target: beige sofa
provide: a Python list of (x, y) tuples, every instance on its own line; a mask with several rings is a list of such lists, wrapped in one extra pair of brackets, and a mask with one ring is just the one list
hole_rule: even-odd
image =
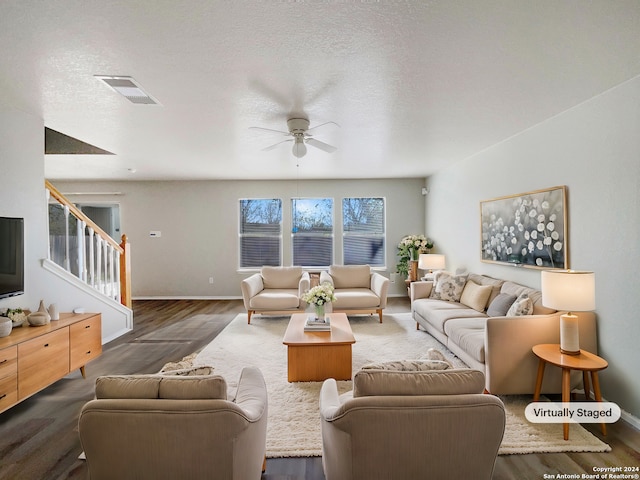
[(301, 267), (281, 267), (263, 266), (260, 272), (252, 275), (241, 282), (241, 287), (244, 305), (247, 311), (249, 324), (253, 313), (276, 315), (289, 314), (304, 311), (308, 305), (299, 297), (310, 288), (310, 277), (308, 272), (304, 272)]
[(378, 313), (380, 324), (383, 320), (383, 309), (386, 308), (389, 279), (378, 273), (371, 270), (370, 265), (351, 265), (347, 266), (331, 265), (328, 271), (322, 271), (320, 275), (320, 283), (329, 282), (334, 286), (334, 294), (337, 300), (331, 304), (332, 312), (343, 312), (348, 314), (373, 313)]
[(359, 370), (353, 379), (354, 391), (339, 396), (336, 380), (331, 379), (324, 381), (320, 395), (320, 407), (324, 473), (327, 480), (412, 479), (424, 478), (445, 479), (491, 479), (497, 454), (505, 430), (505, 415), (504, 406), (498, 397), (483, 394), (484, 376), (479, 370), (453, 370), (436, 371)]
[(227, 400), (227, 384), (222, 377), (214, 375), (205, 376), (145, 375), (100, 377), (96, 382), (96, 399), (85, 404), (81, 411), (78, 424), (81, 443), (85, 453), (90, 480), (193, 479), (259, 480), (261, 476), (265, 455), (267, 419), (267, 391), (261, 371), (254, 367), (247, 367), (241, 372), (235, 400)]
[[(457, 301), (434, 298), (434, 281), (416, 282), (411, 283), (411, 306), (413, 319), (417, 322), (417, 328), (421, 327), (447, 347), (471, 368), (484, 372), (486, 380), (485, 390), (494, 394), (532, 394), (535, 389), (538, 360), (532, 352), (533, 345), (544, 343), (559, 343), (559, 318), (561, 313), (542, 305), (540, 291), (512, 282), (471, 273), (463, 276), (456, 276), (458, 283), (449, 285), (445, 297), (462, 285), (462, 290)], [(492, 306), (508, 296), (519, 299), (523, 295), (527, 295), (533, 307), (531, 314), (523, 315), (494, 315)], [(579, 315), (580, 347), (597, 354), (595, 314), (582, 311)], [(541, 393), (561, 393), (561, 369), (547, 366)], [(581, 382), (580, 372), (572, 372), (572, 386), (578, 386)]]

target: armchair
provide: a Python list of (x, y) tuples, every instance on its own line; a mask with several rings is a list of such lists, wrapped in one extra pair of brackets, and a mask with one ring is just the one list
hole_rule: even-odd
[(337, 300), (331, 304), (334, 312), (343, 312), (348, 314), (369, 313), (377, 313), (382, 324), (383, 315), (382, 311), (386, 307), (389, 279), (378, 273), (371, 270), (370, 265), (331, 265), (328, 271), (320, 272), (320, 283), (329, 282), (334, 286), (334, 294)]
[(267, 412), (267, 393), (263, 377), (259, 369), (247, 366), (241, 373), (235, 400), (227, 400), (227, 384), (221, 376), (184, 376), (144, 375), (99, 377), (96, 382), (96, 399), (85, 404), (81, 411), (78, 424), (80, 439), (85, 452), (89, 474), (91, 480), (112, 479), (220, 479), (231, 480), (260, 479), (263, 468), (266, 444)]
[(484, 377), (481, 371), (454, 369), (439, 371), (411, 371), (359, 370), (354, 377), (354, 391), (339, 396), (335, 379), (328, 379), (323, 384), (320, 395), (320, 406), (323, 453), (323, 467), (326, 480), (405, 479), (422, 478), (491, 479), (498, 450), (504, 434), (505, 422), (504, 406), (498, 397), (481, 393), (484, 386)]
[(298, 313), (305, 310), (307, 305), (300, 297), (306, 291), (310, 289), (310, 277), (308, 272), (304, 272), (301, 267), (283, 267), (263, 266), (260, 273), (254, 274), (242, 281), (241, 286), (244, 305), (247, 311), (249, 324), (254, 313), (276, 315)]

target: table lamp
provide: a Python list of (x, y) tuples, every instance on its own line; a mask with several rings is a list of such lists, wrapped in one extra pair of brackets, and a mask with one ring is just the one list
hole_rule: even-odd
[(572, 355), (580, 355), (578, 317), (570, 312), (575, 311), (589, 311), (595, 309), (595, 276), (593, 272), (566, 270), (542, 271), (541, 280), (542, 304), (546, 307), (561, 311), (568, 311), (560, 316), (560, 349), (562, 353)]
[(432, 275), (434, 270), (443, 270), (445, 267), (445, 256), (441, 254), (420, 254), (418, 262), (418, 268), (422, 270), (428, 270), (428, 276)]

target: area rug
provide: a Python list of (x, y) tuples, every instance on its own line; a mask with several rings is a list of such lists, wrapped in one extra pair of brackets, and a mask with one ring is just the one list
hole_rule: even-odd
[[(318, 402), (321, 382), (287, 382), (287, 347), (281, 343), (290, 318), (253, 316), (249, 326), (245, 313), (236, 317), (220, 334), (195, 357), (194, 365), (214, 367), (214, 373), (224, 376), (228, 383), (230, 396), (234, 395), (242, 367), (252, 365), (260, 368), (265, 378), (268, 394), (267, 457), (280, 457), (321, 456), (321, 435)], [(357, 342), (353, 346), (353, 371), (368, 363), (404, 359), (418, 359), (424, 357), (430, 348), (438, 349), (455, 367), (465, 367), (464, 363), (430, 335), (417, 328), (409, 313), (385, 314), (383, 324), (375, 316), (354, 316), (349, 319)], [(569, 441), (564, 441), (560, 424), (530, 424), (524, 416), (524, 408), (531, 400), (530, 396), (504, 396), (503, 400), (507, 411), (505, 435), (499, 453), (504, 455), (551, 452), (607, 452), (611, 448), (579, 425), (572, 423)], [(338, 381), (340, 394), (351, 390), (352, 381)]]

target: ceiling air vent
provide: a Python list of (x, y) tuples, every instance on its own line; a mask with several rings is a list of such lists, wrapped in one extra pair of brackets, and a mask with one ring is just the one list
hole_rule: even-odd
[(146, 105), (161, 105), (158, 101), (145, 92), (142, 88), (132, 77), (124, 76), (111, 76), (95, 75), (95, 77), (107, 84), (112, 89), (126, 98), (131, 102), (135, 104)]

